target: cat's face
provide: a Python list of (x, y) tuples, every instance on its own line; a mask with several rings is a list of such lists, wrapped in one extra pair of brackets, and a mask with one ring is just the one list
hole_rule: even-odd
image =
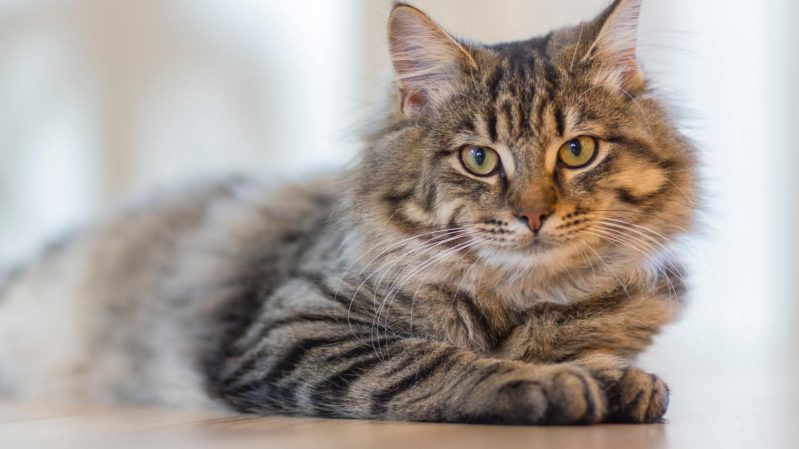
[(361, 193), (379, 203), (390, 226), (431, 245), (443, 242), (436, 251), (471, 252), (486, 262), (520, 268), (544, 264), (565, 266), (592, 258), (652, 255), (690, 225), (694, 210), (695, 180), (693, 152), (649, 90), (635, 59), (636, 27), (640, 0), (616, 1), (597, 20), (532, 40), (492, 46), (468, 46), (453, 40), (418, 10), (402, 5), (395, 7), (390, 24), (391, 47), (400, 87), (395, 124), (379, 138), (363, 165)]

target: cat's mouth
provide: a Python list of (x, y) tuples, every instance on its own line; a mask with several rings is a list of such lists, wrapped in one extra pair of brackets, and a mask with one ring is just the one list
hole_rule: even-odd
[(492, 248), (498, 248), (515, 254), (534, 255), (545, 253), (553, 250), (559, 247), (561, 243), (555, 241), (544, 235), (522, 235), (514, 237), (506, 237), (501, 239), (493, 238), (489, 238), (483, 239), (486, 245)]
[(560, 236), (554, 235), (548, 230), (533, 231), (527, 227), (510, 221), (492, 219), (483, 221), (472, 227), (464, 227), (464, 235), (468, 236), (463, 239), (450, 241), (452, 245), (464, 244), (465, 240), (471, 240), (479, 247), (492, 251), (503, 252), (518, 256), (538, 256), (556, 250), (569, 243)]
[(537, 235), (533, 235), (525, 242), (518, 245), (518, 249), (523, 252), (534, 254), (541, 254), (555, 249), (558, 246), (552, 241), (543, 236)]

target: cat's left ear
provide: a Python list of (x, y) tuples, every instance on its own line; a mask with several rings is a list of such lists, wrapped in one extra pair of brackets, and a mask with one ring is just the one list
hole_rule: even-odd
[(639, 66), (636, 55), (637, 51), (639, 24), (642, 0), (615, 0), (613, 4), (602, 13), (597, 20), (600, 26), (598, 34), (586, 58), (592, 58), (608, 76), (606, 81), (630, 92), (641, 91), (645, 86), (645, 77)]
[(396, 3), (389, 17), (388, 29), (391, 58), (400, 89), (402, 113), (409, 115), (422, 114), (439, 104), (453, 93), (463, 76), (477, 66), (473, 57), (459, 42), (440, 27), (426, 14), (414, 7), (401, 3)]

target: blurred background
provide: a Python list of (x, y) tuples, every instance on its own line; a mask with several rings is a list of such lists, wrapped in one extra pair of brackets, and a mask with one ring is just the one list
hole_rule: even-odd
[[(389, 0), (242, 0), (225, 2), (206, 0), (0, 0), (0, 264), (24, 258), (50, 237), (98, 217), (126, 199), (160, 188), (233, 172), (258, 173), (273, 177), (294, 177), (347, 164), (358, 147), (356, 131), (385, 94), (390, 74), (385, 42), (385, 22), (390, 6)], [(728, 372), (762, 372), (766, 366), (771, 377), (792, 379), (788, 367), (798, 351), (799, 241), (799, 182), (793, 172), (799, 161), (795, 133), (799, 123), (799, 7), (795, 1), (644, 0), (639, 54), (649, 75), (675, 107), (688, 133), (699, 142), (706, 180), (705, 231), (685, 249), (695, 287), (683, 321), (671, 328), (644, 358), (644, 364), (673, 378), (674, 407), (690, 412), (689, 394), (717, 394), (722, 406), (731, 399), (724, 383), (708, 389), (710, 375)], [(454, 34), (488, 42), (525, 38), (596, 15), (610, 0), (415, 0)]]

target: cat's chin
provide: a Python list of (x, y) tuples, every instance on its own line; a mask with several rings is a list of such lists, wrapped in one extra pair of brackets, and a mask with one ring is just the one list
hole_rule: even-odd
[(568, 265), (574, 253), (574, 249), (571, 245), (554, 242), (539, 238), (504, 246), (487, 248), (484, 252), (486, 257), (493, 265), (511, 267), (522, 270), (529, 269), (535, 270), (545, 267), (557, 267), (562, 268)]
[(563, 245), (541, 237), (536, 237), (527, 238), (512, 245), (502, 247), (507, 251), (521, 255), (532, 256), (536, 256), (541, 255), (558, 250)]
[(520, 242), (512, 247), (504, 247), (503, 256), (497, 259), (497, 265), (504, 265), (507, 271), (508, 266), (513, 266), (520, 271), (529, 271), (540, 275), (555, 274), (583, 267), (588, 263), (597, 263), (595, 258), (599, 258), (604, 249), (597, 247), (588, 250), (582, 240), (565, 240), (545, 237), (536, 242), (531, 239), (526, 242)]
[(484, 253), (487, 258), (489, 254), (501, 259), (505, 257), (515, 260), (525, 260), (545, 258), (559, 252), (562, 247), (561, 244), (549, 241), (539, 238), (530, 238), (523, 241), (501, 244), (492, 244), (486, 245), (477, 252)]

